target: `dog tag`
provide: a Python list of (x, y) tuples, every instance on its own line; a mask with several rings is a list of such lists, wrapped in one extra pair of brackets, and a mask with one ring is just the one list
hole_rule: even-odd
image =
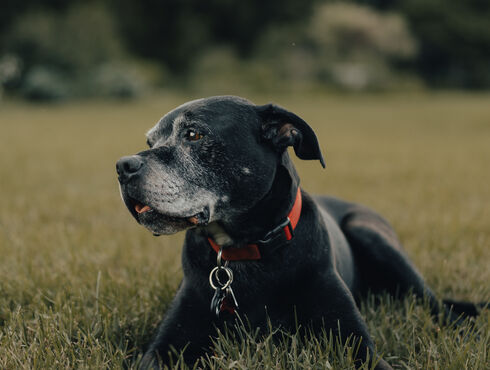
[(230, 284), (230, 286), (225, 290), (225, 294), (222, 300), (220, 307), (220, 314), (227, 313), (232, 314), (232, 315), (236, 314), (238, 308), (238, 304), (236, 300), (236, 298)]
[(219, 288), (215, 290), (215, 293), (211, 302), (211, 311), (215, 314), (217, 318), (221, 319), (225, 319), (236, 314), (237, 313), (238, 305), (237, 301), (231, 286), (229, 286), (225, 289), (221, 289)]
[(211, 305), (210, 308), (212, 313), (214, 313), (219, 319), (220, 314), (221, 304), (225, 296), (225, 291), (222, 289), (218, 287), (215, 291), (215, 292), (211, 301)]
[(210, 285), (215, 291), (211, 302), (210, 309), (213, 314), (215, 314), (218, 319), (226, 319), (237, 314), (238, 304), (231, 286), (233, 279), (233, 271), (226, 265), (221, 267), (220, 260), (220, 253), (218, 256), (218, 265), (210, 272), (209, 279)]

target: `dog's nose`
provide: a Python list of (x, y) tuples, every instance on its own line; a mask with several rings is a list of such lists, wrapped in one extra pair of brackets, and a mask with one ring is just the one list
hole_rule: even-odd
[(140, 171), (144, 163), (141, 157), (137, 155), (133, 155), (131, 156), (127, 156), (123, 157), (117, 161), (116, 166), (116, 170), (119, 176), (119, 180), (122, 184), (130, 180), (129, 179), (137, 175)]

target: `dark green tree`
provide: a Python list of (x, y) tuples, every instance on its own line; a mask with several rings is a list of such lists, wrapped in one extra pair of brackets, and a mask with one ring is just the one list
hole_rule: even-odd
[(420, 52), (417, 62), (417, 69), (426, 80), (436, 86), (453, 86), (467, 88), (479, 88), (490, 87), (490, 1), (486, 0), (404, 0), (401, 5), (401, 10), (405, 13), (420, 44)]
[(309, 15), (315, 0), (298, 1), (294, 0), (251, 0), (247, 1), (237, 0), (146, 0), (142, 1), (124, 0), (113, 0), (112, 4), (120, 23), (121, 30), (131, 50), (142, 56), (162, 60), (172, 71), (183, 72), (193, 63), (200, 51), (213, 44), (223, 43), (232, 46), (243, 57), (248, 56), (256, 43), (269, 26), (280, 23), (284, 24), (298, 22)]
[(411, 29), (419, 44), (419, 54), (413, 67), (430, 85), (437, 87), (483, 88), (490, 88), (490, 1), (485, 0), (357, 0), (358, 3), (374, 6), (382, 10), (394, 10), (400, 12), (407, 18)]

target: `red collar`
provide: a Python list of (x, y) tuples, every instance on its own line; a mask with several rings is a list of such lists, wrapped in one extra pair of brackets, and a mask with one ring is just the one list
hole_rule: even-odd
[[(222, 250), (222, 259), (229, 261), (246, 260), (257, 260), (261, 259), (261, 255), (259, 247), (259, 244), (266, 244), (272, 241), (279, 235), (278, 233), (282, 234), (281, 229), (284, 233), (285, 237), (288, 241), (294, 237), (293, 232), (296, 227), (300, 217), (302, 205), (301, 189), (298, 187), (295, 201), (293, 206), (285, 221), (271, 231), (261, 240), (254, 244), (247, 244), (246, 246), (238, 248), (226, 248)], [(209, 243), (216, 253), (218, 253), (221, 247), (210, 238), (208, 238)]]

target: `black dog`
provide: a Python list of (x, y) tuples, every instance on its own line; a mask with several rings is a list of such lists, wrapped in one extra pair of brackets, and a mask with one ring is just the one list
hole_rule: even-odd
[[(171, 347), (180, 350), (186, 347), (184, 354), (187, 361), (192, 362), (206, 351), (216, 330), (238, 317), (246, 318), (253, 327), (266, 328), (268, 318), (273, 326), (292, 330), (299, 325), (317, 330), (332, 329), (345, 339), (352, 334), (362, 339), (358, 356), (360, 362), (374, 352), (373, 344), (354, 299), (370, 291), (385, 291), (396, 296), (412, 292), (418, 297), (428, 298), (434, 315), (440, 311), (436, 298), (407, 258), (392, 228), (382, 217), (367, 208), (330, 197), (311, 196), (299, 188), (299, 179), (286, 150), (291, 145), (300, 159), (324, 161), (314, 132), (300, 117), (276, 105), (257, 106), (242, 98), (222, 96), (188, 102), (167, 114), (147, 133), (149, 149), (136, 155), (121, 158), (117, 165), (122, 196), (129, 210), (138, 222), (156, 234), (169, 234), (188, 229), (182, 256), (184, 279), (170, 308), (144, 360), (145, 366), (158, 366), (157, 358), (165, 362)], [(452, 302), (453, 311), (476, 315), (476, 305)], [(381, 369), (392, 368), (381, 359), (376, 368)], [(455, 315), (446, 306), (442, 307), (450, 317)]]

